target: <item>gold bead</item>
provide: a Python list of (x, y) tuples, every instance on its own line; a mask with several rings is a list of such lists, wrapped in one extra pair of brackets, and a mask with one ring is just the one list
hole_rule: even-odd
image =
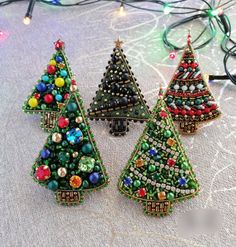
[(62, 135), (59, 133), (54, 133), (52, 136), (52, 141), (57, 143), (61, 142), (62, 139)]
[(67, 169), (63, 167), (59, 167), (61, 168), (58, 168), (57, 172), (58, 176), (63, 178), (64, 177), (67, 175)]
[(71, 85), (70, 87), (70, 91), (73, 92), (75, 92), (77, 89), (77, 85)]
[(75, 123), (79, 123), (83, 122), (83, 118), (80, 116), (81, 117), (76, 117), (75, 121), (77, 122)]
[(73, 152), (75, 153), (72, 153), (73, 158), (76, 158), (78, 156), (78, 152)]
[(161, 201), (166, 199), (166, 194), (163, 190), (162, 192), (159, 192), (158, 195), (159, 200), (161, 200)]

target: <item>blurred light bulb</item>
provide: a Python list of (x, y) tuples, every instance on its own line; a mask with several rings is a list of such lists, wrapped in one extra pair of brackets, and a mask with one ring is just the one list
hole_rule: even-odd
[(125, 16), (126, 14), (125, 8), (123, 3), (122, 2), (119, 8), (118, 12), (120, 16)]
[(169, 5), (167, 4), (165, 4), (164, 7), (163, 11), (164, 15), (168, 15), (171, 11), (171, 9)]
[(0, 30), (0, 36), (3, 36), (4, 34), (4, 32)]
[(31, 21), (31, 18), (27, 16), (25, 16), (23, 20), (23, 22), (25, 25), (29, 25)]
[(176, 56), (176, 51), (171, 51), (169, 55), (169, 59), (172, 60), (174, 60)]

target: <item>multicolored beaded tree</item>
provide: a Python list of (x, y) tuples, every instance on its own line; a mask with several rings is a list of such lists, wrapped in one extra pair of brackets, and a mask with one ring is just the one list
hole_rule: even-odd
[(187, 44), (178, 67), (165, 93), (164, 98), (172, 115), (173, 119), (180, 122), (180, 128), (183, 132), (188, 134), (193, 133), (197, 130), (197, 124), (200, 122), (207, 121), (213, 119), (217, 117), (221, 114), (216, 103), (214, 98), (206, 82), (206, 80), (201, 73), (199, 65), (195, 57), (193, 48), (191, 44), (191, 36), (189, 33)]
[(130, 67), (121, 47), (121, 45), (123, 42), (118, 39), (115, 43), (116, 45), (111, 55), (111, 59), (108, 63), (107, 70), (97, 92), (95, 97), (90, 105), (90, 109), (88, 111), (88, 116), (92, 119), (110, 120), (110, 133), (117, 136), (125, 135), (128, 130), (128, 121), (133, 120), (142, 122), (147, 120), (149, 116), (149, 110), (147, 105), (136, 81)]
[(54, 127), (32, 168), (32, 176), (39, 184), (55, 192), (57, 202), (67, 205), (76, 205), (83, 201), (83, 196), (84, 192), (94, 191), (103, 187), (108, 183), (108, 178), (98, 150), (87, 120), (80, 96), (78, 91), (73, 91), (65, 106), (61, 111), (60, 116), (56, 122)]
[(139, 140), (128, 162), (119, 179), (118, 185), (120, 192), (130, 198), (136, 200), (142, 203), (144, 207), (144, 211), (148, 214), (158, 216), (163, 216), (172, 212), (172, 206), (174, 202), (179, 202), (192, 197), (198, 193), (199, 189), (199, 185), (196, 179), (191, 165), (180, 140), (179, 135), (175, 128), (173, 121), (166, 105), (162, 97), (162, 89), (160, 92), (160, 96), (142, 135)]
[(34, 87), (32, 92), (27, 99), (23, 106), (23, 111), (27, 113), (36, 114), (41, 114), (41, 126), (44, 130), (48, 131), (54, 126), (54, 122), (57, 118), (58, 113), (64, 105), (64, 103), (69, 97), (70, 88), (75, 86), (75, 82), (72, 77), (72, 73), (68, 63), (68, 61), (64, 51), (64, 41), (58, 40), (55, 44), (56, 53), (52, 57), (47, 68), (35, 87)]

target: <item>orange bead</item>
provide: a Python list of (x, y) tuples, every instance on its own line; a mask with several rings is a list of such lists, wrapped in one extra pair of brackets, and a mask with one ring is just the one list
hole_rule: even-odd
[(73, 188), (79, 188), (81, 186), (82, 182), (82, 180), (79, 176), (75, 175), (71, 177), (70, 180), (70, 186)]

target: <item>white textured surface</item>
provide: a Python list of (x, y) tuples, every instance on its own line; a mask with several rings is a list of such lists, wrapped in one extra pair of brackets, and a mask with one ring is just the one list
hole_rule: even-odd
[[(199, 196), (181, 204), (175, 204), (173, 215), (160, 219), (143, 215), (141, 206), (119, 194), (116, 185), (119, 174), (125, 165), (144, 126), (140, 124), (131, 124), (130, 132), (123, 138), (109, 137), (107, 124), (103, 122), (92, 122), (91, 126), (111, 181), (108, 187), (98, 192), (86, 196), (84, 205), (68, 208), (57, 205), (51, 192), (35, 184), (29, 175), (33, 161), (43, 145), (47, 135), (39, 127), (39, 117), (26, 115), (21, 112), (21, 105), (42, 73), (53, 52), (53, 41), (61, 37), (66, 43), (66, 52), (73, 70), (77, 75), (78, 84), (86, 109), (96, 91), (113, 47), (113, 41), (119, 36), (125, 41), (124, 50), (150, 107), (155, 104), (159, 83), (166, 85), (174, 72), (178, 59), (170, 61), (161, 41), (161, 34), (164, 26), (179, 17), (164, 17), (153, 13), (129, 9), (127, 17), (118, 17), (114, 12), (117, 4), (105, 3), (77, 8), (52, 8), (39, 3), (35, 9), (32, 24), (27, 27), (20, 22), (26, 9), (26, 3), (18, 3), (0, 9), (0, 29), (8, 30), (10, 34), (9, 39), (0, 44), (0, 114), (1, 120), (0, 137), (0, 209), (1, 214), (0, 247), (36, 247), (113, 246), (144, 246), (173, 247), (198, 246), (221, 247), (236, 246), (235, 222), (236, 218), (236, 178), (236, 117), (235, 113), (236, 103), (235, 97), (236, 87), (229, 82), (212, 84), (211, 87), (224, 115), (219, 119), (203, 126), (196, 135), (182, 138), (202, 188)], [(222, 54), (219, 48), (220, 34), (216, 41), (197, 53), (204, 73), (223, 73)], [(209, 219), (213, 209), (217, 210), (217, 214), (212, 217), (217, 220), (213, 227), (208, 226), (209, 233), (203, 230), (203, 220), (199, 223), (202, 229), (199, 233), (190, 221), (182, 223), (189, 229), (187, 234), (180, 225), (188, 213), (207, 214)], [(232, 27), (236, 26), (235, 7), (229, 14), (232, 20)], [(186, 34), (180, 31), (177, 35), (179, 43)]]

